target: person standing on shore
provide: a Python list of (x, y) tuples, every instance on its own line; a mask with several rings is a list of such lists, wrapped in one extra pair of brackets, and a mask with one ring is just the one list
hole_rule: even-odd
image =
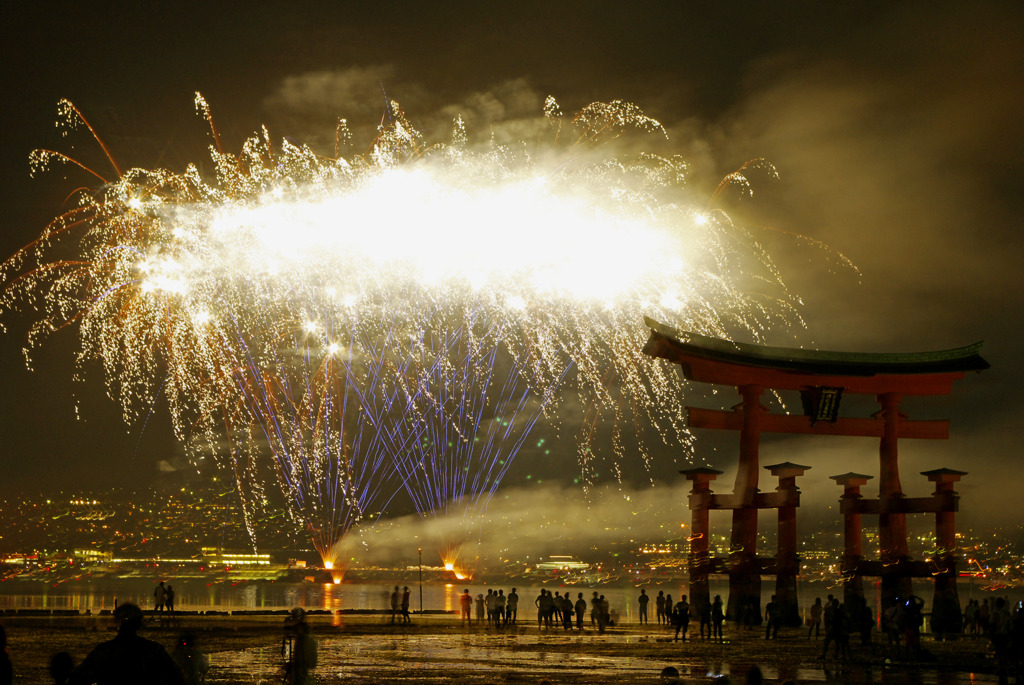
[(690, 621), (690, 607), (687, 601), (686, 595), (682, 595), (679, 602), (675, 606), (673, 612), (673, 617), (675, 625), (675, 640), (680, 639), (680, 633), (682, 636), (682, 641), (686, 641), (687, 634)]
[(399, 587), (395, 586), (390, 598), (391, 619), (391, 623), (394, 624), (399, 610), (400, 602)]
[(562, 598), (561, 615), (564, 629), (567, 631), (571, 630), (575, 613), (575, 609), (574, 604), (567, 591)]
[(647, 608), (649, 602), (649, 598), (646, 594), (645, 589), (642, 589), (638, 598), (639, 614), (639, 620), (640, 624), (647, 624), (648, 620)]
[(812, 634), (815, 640), (819, 637), (823, 610), (820, 597), (818, 597), (810, 608), (809, 626), (808, 639), (812, 639)]
[(723, 640), (722, 628), (725, 618), (724, 605), (720, 595), (716, 595), (711, 607), (712, 634), (713, 638), (719, 641)]
[(312, 672), (317, 667), (318, 649), (318, 644), (316, 640), (310, 633), (310, 626), (303, 617), (294, 625), (295, 635), (294, 648), (287, 666), (285, 682), (289, 685), (313, 685), (315, 678)]
[(405, 624), (409, 624), (413, 623), (413, 619), (409, 615), (409, 586), (401, 588), (401, 623)]
[(514, 586), (507, 597), (505, 621), (506, 624), (515, 624), (517, 616), (518, 605), (519, 597)]
[(165, 596), (165, 607), (166, 615), (169, 621), (173, 621), (174, 613), (175, 592), (172, 586), (168, 584), (166, 587)]
[(410, 612), (410, 591), (408, 587), (404, 585), (401, 604), (402, 619), (403, 623), (411, 623)]
[(770, 600), (765, 608), (766, 620), (766, 628), (765, 639), (777, 639), (780, 620), (780, 609), (775, 595), (772, 595)]
[(575, 603), (574, 608), (576, 619), (576, 626), (578, 631), (583, 631), (583, 621), (587, 606), (587, 603), (583, 596), (583, 593), (578, 593), (578, 598)]
[(164, 581), (160, 581), (154, 592), (154, 603), (155, 601), (154, 611), (159, 614), (163, 612), (165, 606), (166, 596), (166, 590)]
[(462, 595), (460, 595), (460, 604), (462, 612), (462, 620), (467, 623), (471, 623), (471, 615), (473, 600), (467, 587)]
[(495, 623), (495, 627), (500, 628), (506, 623), (506, 609), (507, 599), (504, 594), (503, 589), (499, 589), (495, 597), (495, 615), (494, 619)]

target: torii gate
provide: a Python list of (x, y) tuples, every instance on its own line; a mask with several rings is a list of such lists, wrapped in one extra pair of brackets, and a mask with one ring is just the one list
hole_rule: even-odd
[[(813, 351), (742, 344), (678, 331), (645, 317), (652, 332), (643, 353), (679, 364), (687, 380), (735, 386), (743, 401), (731, 411), (686, 407), (690, 427), (735, 430), (740, 432), (739, 463), (732, 496), (711, 495), (709, 482), (721, 472), (702, 468), (682, 471), (693, 483), (690, 498), (693, 521), (689, 564), (691, 601), (697, 608), (709, 601), (707, 575), (715, 571), (729, 573), (728, 617), (734, 621), (748, 606), (760, 620), (761, 572), (771, 564), (776, 572), (778, 597), (785, 622), (800, 621), (796, 598), (796, 577), (799, 567), (796, 551), (795, 510), (800, 496), (794, 479), (809, 467), (788, 463), (766, 467), (781, 479), (775, 495), (759, 494), (759, 440), (762, 432), (871, 437), (880, 438), (879, 499), (863, 501), (858, 489), (870, 476), (851, 474), (833, 477), (845, 487), (842, 510), (846, 519), (844, 570), (847, 594), (862, 594), (860, 576), (882, 576), (883, 603), (911, 594), (911, 577), (937, 576), (935, 606), (956, 601), (955, 560), (951, 543), (938, 577), (933, 569), (909, 562), (905, 514), (935, 512), (941, 545), (952, 539), (957, 499), (951, 484), (965, 473), (943, 469), (924, 473), (937, 484), (934, 497), (905, 499), (899, 474), (897, 442), (899, 438), (948, 439), (948, 421), (910, 420), (898, 410), (903, 396), (948, 394), (966, 372), (990, 368), (978, 353), (982, 343), (947, 351), (904, 354), (852, 353)], [(732, 510), (731, 553), (727, 567), (708, 558), (707, 513), (710, 508)], [(774, 507), (779, 513), (779, 549), (773, 564), (756, 558), (757, 510)], [(759, 401), (766, 389), (800, 391), (805, 415), (771, 414)], [(860, 556), (860, 514), (878, 515), (881, 562), (864, 562)], [(848, 418), (837, 415), (842, 394), (874, 394), (881, 410), (870, 418)]]

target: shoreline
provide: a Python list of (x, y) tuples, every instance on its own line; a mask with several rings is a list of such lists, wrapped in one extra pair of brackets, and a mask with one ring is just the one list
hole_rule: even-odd
[[(808, 640), (805, 628), (782, 629), (777, 640), (764, 640), (763, 628), (744, 629), (727, 623), (723, 642), (690, 638), (684, 642), (673, 642), (673, 631), (663, 625), (627, 623), (611, 627), (603, 634), (586, 624), (583, 632), (541, 627), (522, 616), (516, 625), (498, 629), (473, 623), (468, 626), (447, 612), (413, 614), (412, 624), (393, 623), (385, 612), (344, 611), (306, 614), (314, 636), (320, 644), (317, 683), (380, 683), (400, 680), (409, 684), (538, 682), (569, 683), (658, 682), (662, 667), (675, 666), (687, 682), (712, 682), (724, 675), (739, 683), (752, 665), (760, 666), (767, 681), (874, 683), (936, 682), (944, 684), (998, 682), (987, 639), (975, 636), (940, 642), (930, 635), (922, 635), (923, 658), (899, 659), (876, 633), (870, 646), (852, 645), (850, 659), (820, 658), (823, 640)], [(211, 666), (206, 683), (280, 683), (283, 672), (280, 651), (284, 633), (283, 614), (182, 614), (171, 624), (154, 621), (150, 611), (141, 634), (171, 650), (182, 631), (194, 632), (199, 649), (209, 655)], [(4, 614), (0, 619), (6, 630), (17, 683), (51, 683), (46, 670), (52, 654), (67, 650), (78, 664), (95, 645), (112, 638), (114, 629), (105, 615), (39, 616)]]

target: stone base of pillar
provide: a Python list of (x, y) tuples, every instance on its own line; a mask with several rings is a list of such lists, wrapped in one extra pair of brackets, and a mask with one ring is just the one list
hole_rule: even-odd
[(938, 635), (962, 633), (963, 629), (962, 611), (956, 584), (957, 577), (955, 570), (950, 572), (935, 576), (935, 583), (931, 621), (931, 632)]
[(761, 577), (756, 559), (740, 563), (730, 571), (729, 594), (727, 609), (727, 620), (732, 621), (739, 625), (761, 625), (763, 620), (761, 608)]
[(780, 619), (781, 625), (789, 627), (797, 627), (802, 625), (803, 621), (800, 611), (797, 593), (797, 576), (789, 573), (784, 574), (780, 573), (776, 578), (776, 600), (780, 609)]

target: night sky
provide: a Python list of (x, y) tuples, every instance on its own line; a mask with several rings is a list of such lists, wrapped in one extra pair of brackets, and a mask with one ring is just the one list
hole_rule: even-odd
[[(58, 171), (31, 179), (28, 155), (37, 146), (75, 152), (98, 166), (103, 162), (84, 134), (63, 140), (54, 126), (57, 100), (68, 97), (88, 117), (123, 166), (182, 168), (189, 161), (206, 159), (207, 129), (192, 107), (193, 92), (204, 93), (230, 151), (259, 126), (330, 153), (336, 117), (348, 117), (358, 138), (368, 143), (387, 97), (397, 100), (429, 139), (462, 113), (472, 131), (514, 130), (517, 120), (537, 115), (550, 93), (568, 113), (592, 101), (627, 99), (664, 124), (670, 138), (648, 146), (691, 160), (694, 186), (707, 188), (751, 158), (765, 157), (778, 168), (780, 180), (759, 179), (752, 200), (735, 208), (736, 219), (770, 231), (761, 234), (792, 292), (803, 298), (806, 327), (772, 332), (772, 344), (856, 351), (921, 351), (956, 347), (981, 340), (991, 369), (958, 382), (953, 396), (906, 403), (911, 418), (950, 418), (950, 441), (901, 445), (904, 488), (913, 496), (931, 492), (920, 471), (944, 466), (970, 472), (961, 485), (963, 520), (979, 526), (1016, 520), (1024, 365), (1019, 357), (1022, 328), (1021, 218), (1024, 214), (1024, 5), (1018, 2), (642, 3), (375, 3), (375, 9), (352, 9), (343, 2), (8, 3), (2, 13), (4, 97), (0, 142), (4, 205), (0, 250), (6, 256), (35, 237), (85, 176)], [(22, 361), (25, 317), (4, 316), (8, 332), (0, 338), (0, 494), (54, 487), (99, 487), (143, 484), (184, 465), (162, 407), (146, 426), (125, 427), (97, 369), (74, 383), (73, 338), (65, 334), (38, 351), (32, 373)], [(802, 482), (806, 506), (825, 507), (841, 494), (827, 477), (847, 471), (877, 472), (877, 445), (871, 440), (820, 441), (771, 439), (762, 450), (763, 463), (791, 460), (814, 466)], [(509, 488), (531, 487), (537, 480), (568, 489), (577, 470), (568, 429), (562, 428), (562, 465), (526, 449), (505, 482)], [(625, 489), (683, 506), (682, 464), (667, 449), (650, 474), (659, 486), (645, 489), (646, 474), (628, 474)], [(728, 470), (736, 440), (701, 434), (696, 457)], [(858, 269), (846, 268), (833, 254), (844, 254)], [(793, 235), (828, 244), (832, 254)]]

